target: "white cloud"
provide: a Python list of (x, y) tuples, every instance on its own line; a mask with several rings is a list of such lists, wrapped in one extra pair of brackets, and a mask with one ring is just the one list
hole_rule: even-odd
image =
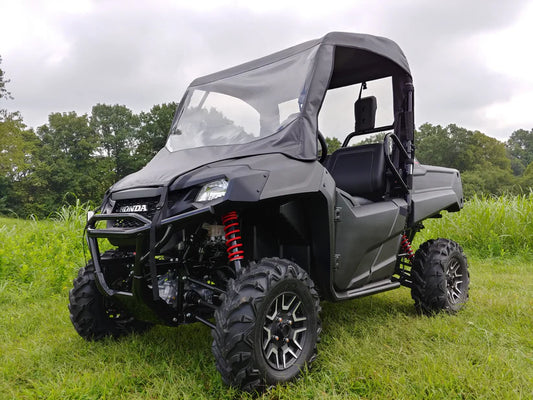
[(489, 124), (501, 130), (506, 130), (509, 134), (513, 131), (519, 129), (533, 129), (533, 113), (531, 112), (533, 104), (533, 76), (531, 69), (533, 62), (533, 53), (531, 49), (531, 40), (533, 36), (533, 4), (529, 4), (521, 13), (517, 21), (511, 27), (487, 35), (479, 39), (479, 49), (488, 69), (508, 78), (507, 84), (510, 93), (509, 97), (495, 101), (484, 109), (483, 115)]
[(484, 115), (496, 129), (501, 130), (510, 128), (511, 132), (520, 129), (533, 129), (533, 120), (531, 116), (531, 112), (533, 103), (533, 91), (525, 93), (521, 93), (511, 97), (508, 101), (495, 103), (487, 107), (484, 111)]
[(74, 110), (80, 113), (90, 112), (91, 106), (99, 102), (124, 104), (138, 112), (159, 103), (179, 100), (185, 87), (196, 77), (268, 54), (303, 41), (319, 37), (331, 30), (363, 32), (391, 37), (404, 49), (412, 69), (415, 83), (417, 124), (428, 122), (443, 124), (453, 123), (501, 138), (507, 136), (518, 127), (533, 126), (533, 115), (529, 111), (532, 76), (529, 70), (533, 60), (528, 41), (532, 36), (533, 7), (518, 0), (504, 5), (499, 1), (485, 0), (460, 1), (454, 0), (428, 2), (423, 0), (391, 1), (342, 1), (325, 2), (273, 0), (264, 2), (238, 0), (228, 1), (154, 0), (150, 2), (141, 1), (3, 0), (0, 30), (0, 54), (3, 59), (2, 67), (11, 81), (8, 87), (16, 99), (0, 106), (21, 111), (28, 125), (35, 126), (45, 123), (49, 113)]
[(497, 32), (493, 32), (482, 37), (479, 42), (480, 52), (490, 69), (510, 76), (524, 83), (528, 83), (533, 84), (533, 75), (530, 68), (533, 64), (533, 55), (531, 43), (533, 36), (533, 4), (529, 4), (524, 9), (515, 23), (511, 26)]

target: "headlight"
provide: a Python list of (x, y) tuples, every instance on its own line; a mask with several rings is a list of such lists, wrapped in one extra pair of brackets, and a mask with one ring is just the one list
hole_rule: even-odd
[(195, 201), (201, 202), (205, 202), (213, 200), (225, 196), (228, 186), (228, 181), (224, 179), (219, 180), (213, 181), (206, 184), (202, 187), (200, 191), (196, 197)]

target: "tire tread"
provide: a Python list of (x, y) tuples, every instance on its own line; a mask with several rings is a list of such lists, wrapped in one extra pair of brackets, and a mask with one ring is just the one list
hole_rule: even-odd
[[(295, 264), (287, 260), (276, 258), (266, 258), (257, 263), (253, 263), (239, 276), (234, 280), (230, 280), (227, 291), (223, 298), (222, 305), (215, 311), (216, 329), (212, 330), (213, 341), (212, 349), (216, 362), (216, 366), (222, 377), (223, 382), (227, 385), (239, 387), (244, 390), (250, 392), (262, 389), (266, 383), (260, 371), (254, 364), (253, 356), (254, 346), (253, 333), (259, 307), (262, 303), (266, 294), (276, 283), (283, 279), (292, 278), (302, 281), (311, 294), (317, 314), (317, 343), (321, 330), (321, 324), (318, 315), (320, 311), (320, 304), (318, 294), (311, 279), (308, 277), (307, 273)], [(312, 353), (307, 362), (308, 367), (316, 357), (317, 349), (315, 342)]]
[[(449, 239), (440, 238), (429, 240), (422, 244), (415, 254), (414, 262), (411, 271), (413, 284), (411, 292), (417, 311), (429, 315), (444, 311), (449, 313), (453, 313), (459, 310), (468, 299), (468, 290), (469, 278), (466, 258), (460, 245)], [(466, 280), (465, 291), (463, 300), (455, 304), (450, 304), (447, 295), (447, 279), (445, 271), (446, 264), (451, 256), (458, 257), (460, 262), (464, 262), (466, 266)]]

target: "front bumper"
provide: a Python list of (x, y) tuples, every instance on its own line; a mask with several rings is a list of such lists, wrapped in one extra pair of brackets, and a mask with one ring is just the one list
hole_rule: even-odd
[[(153, 295), (154, 287), (157, 283), (153, 273), (151, 279), (147, 272), (146, 265), (155, 265), (155, 257), (157, 253), (170, 239), (174, 230), (206, 219), (214, 213), (213, 207), (205, 207), (162, 219), (157, 226), (149, 219), (134, 213), (121, 213), (95, 214), (90, 217), (86, 226), (86, 235), (90, 253), (94, 264), (97, 287), (104, 296), (112, 297), (120, 303), (137, 319), (156, 323), (163, 323), (172, 325), (179, 324), (180, 319), (177, 310), (171, 308), (167, 303)], [(131, 292), (121, 291), (111, 288), (105, 277), (102, 259), (99, 247), (98, 239), (127, 239), (135, 243), (132, 288)], [(98, 228), (98, 222), (115, 220), (135, 220), (140, 226), (132, 228), (112, 227)], [(150, 246), (150, 236), (155, 234), (157, 230), (159, 240)]]

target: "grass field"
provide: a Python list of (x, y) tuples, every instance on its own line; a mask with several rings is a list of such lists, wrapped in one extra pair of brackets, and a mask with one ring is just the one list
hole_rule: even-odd
[[(446, 214), (443, 219), (427, 221), (424, 237), (447, 236), (463, 244), (470, 257), (471, 282), (470, 303), (456, 316), (421, 317), (415, 314), (408, 288), (341, 303), (322, 303), (323, 332), (317, 362), (301, 379), (291, 384), (274, 388), (263, 395), (265, 399), (325, 398), (412, 399), (533, 399), (533, 289), (533, 195), (514, 198), (472, 200), (460, 214)], [(208, 327), (197, 324), (177, 328), (156, 327), (145, 334), (95, 343), (87, 343), (77, 335), (68, 319), (67, 296), (72, 278), (83, 263), (80, 217), (84, 210), (80, 207), (76, 209), (65, 209), (53, 220), (42, 221), (0, 220), (0, 398), (12, 399), (157, 399), (227, 399), (252, 397), (223, 385), (215, 368), (210, 349), (211, 337)]]

